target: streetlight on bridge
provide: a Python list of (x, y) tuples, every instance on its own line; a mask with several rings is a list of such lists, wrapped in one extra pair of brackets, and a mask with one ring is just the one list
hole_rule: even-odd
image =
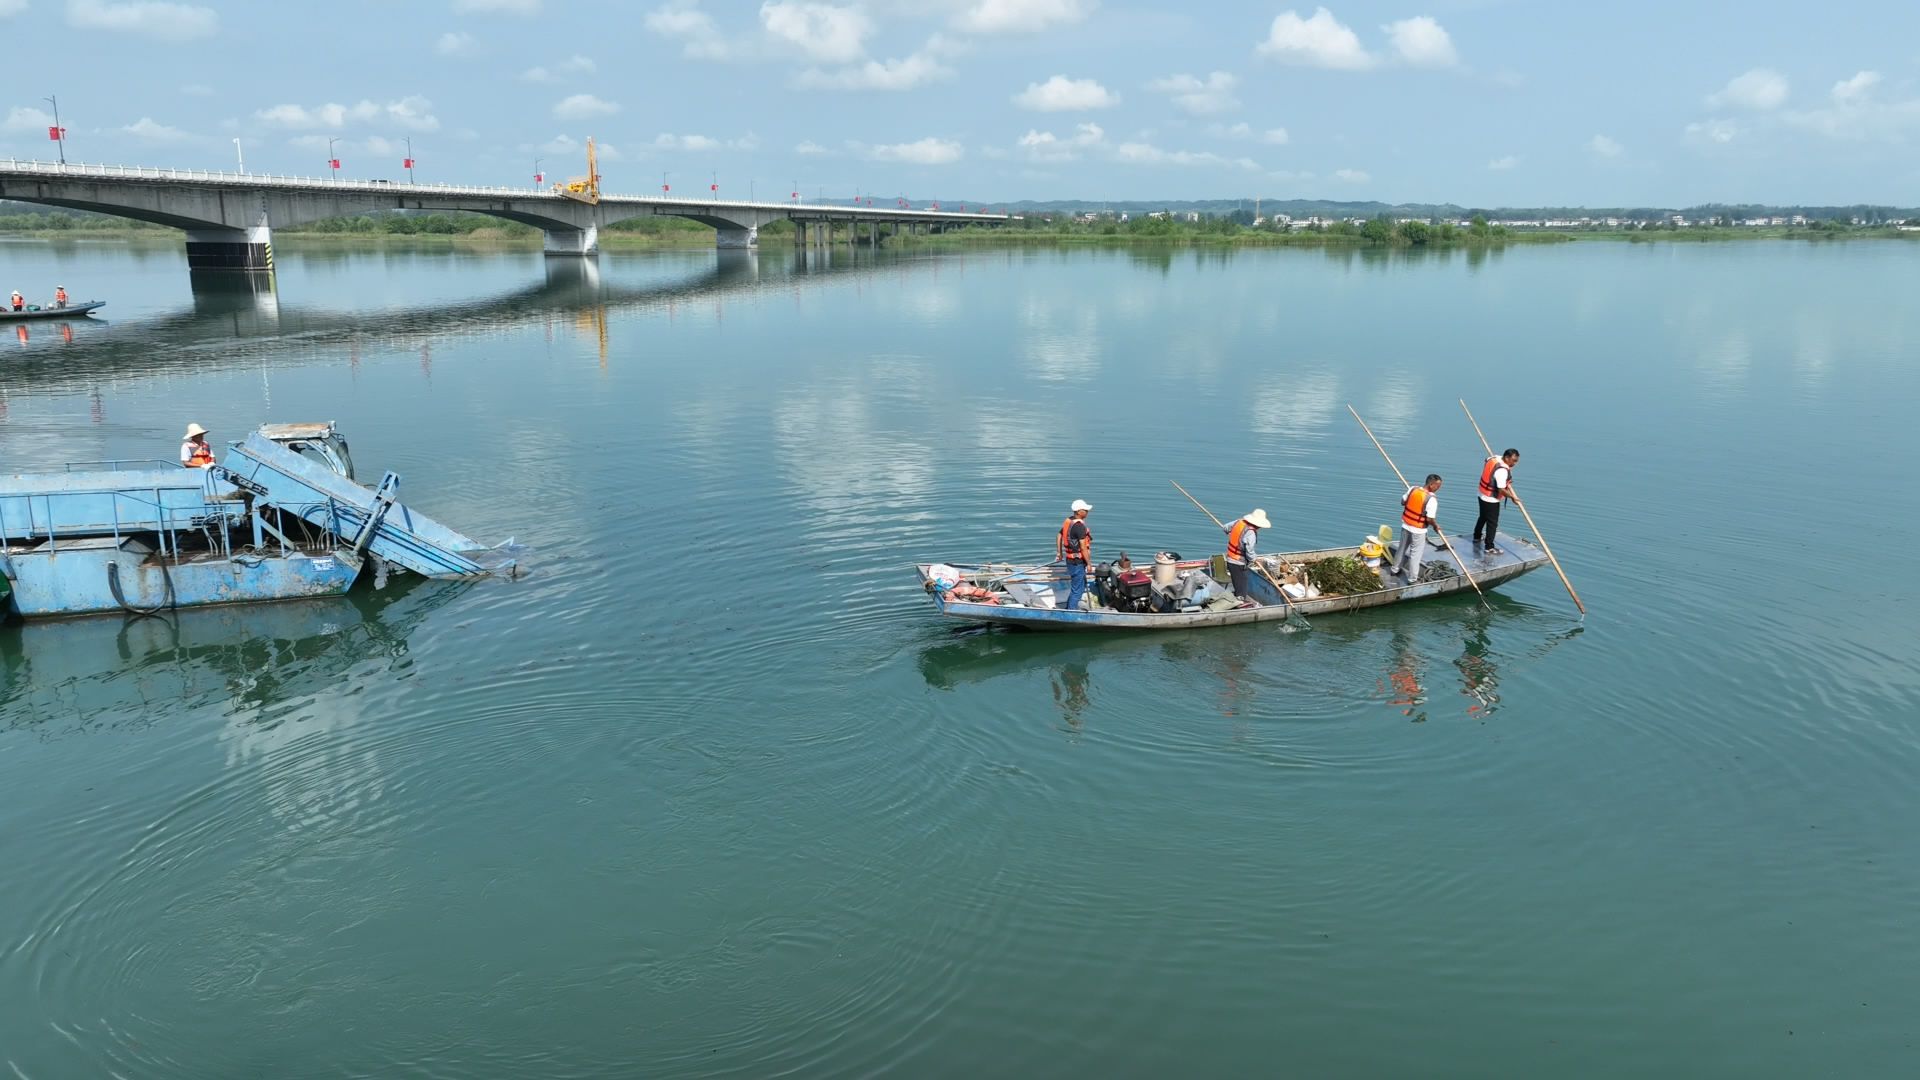
[(544, 159), (536, 157), (534, 167), (534, 181), (536, 188), (542, 185), (544, 181), (544, 175), (541, 170), (541, 165)]
[(334, 150), (335, 144), (340, 140), (337, 137), (328, 139), (328, 163), (336, 178), (341, 167), (341, 163)]
[(403, 161), (403, 166), (406, 170), (408, 174), (410, 184), (414, 182), (414, 167), (415, 161), (411, 148), (410, 137), (403, 137), (406, 145), (406, 155)]
[(58, 155), (60, 164), (65, 165), (64, 152), (64, 127), (60, 125), (57, 102), (57, 95), (51, 95), (42, 99), (49, 101), (53, 109), (54, 124), (49, 128), (49, 140), (58, 142)]
[(232, 141), (235, 147), (236, 151), (237, 164), (239, 172), (244, 175), (246, 173), (241, 140), (239, 137), (232, 137)]

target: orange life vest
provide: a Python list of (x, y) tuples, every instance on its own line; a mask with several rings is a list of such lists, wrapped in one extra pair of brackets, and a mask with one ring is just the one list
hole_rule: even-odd
[(188, 467), (203, 467), (213, 465), (215, 460), (209, 446), (203, 442), (195, 443), (187, 464)]
[(1251, 526), (1243, 517), (1228, 529), (1226, 559), (1231, 562), (1244, 564), (1248, 562), (1244, 546), (1244, 535)]
[[(1064, 557), (1070, 560), (1087, 561), (1087, 553), (1078, 547), (1072, 545), (1070, 533), (1073, 526), (1078, 520), (1070, 514), (1063, 522), (1058, 537), (1058, 547)], [(1091, 530), (1082, 520), (1080, 523), (1085, 530), (1085, 544), (1090, 550), (1091, 540)]]
[(1501, 492), (1494, 487), (1493, 480), (1495, 471), (1505, 466), (1503, 460), (1498, 457), (1489, 457), (1483, 467), (1479, 482), (1479, 495), (1484, 499), (1492, 501), (1498, 500), (1501, 496)]
[(1403, 503), (1403, 523), (1410, 528), (1423, 530), (1430, 524), (1432, 519), (1425, 511), (1430, 494), (1424, 486), (1411, 488)]
[(64, 289), (58, 289), (55, 294), (54, 298), (56, 303), (64, 306), (68, 300), (68, 295)]

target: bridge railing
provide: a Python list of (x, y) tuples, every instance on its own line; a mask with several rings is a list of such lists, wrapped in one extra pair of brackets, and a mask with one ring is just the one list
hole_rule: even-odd
[[(198, 169), (184, 169), (102, 164), (49, 162), (9, 158), (0, 162), (0, 174), (145, 181), (342, 192), (349, 191), (375, 194), (561, 200), (565, 197), (545, 188), (410, 183)], [(656, 196), (602, 195), (601, 202), (776, 211), (806, 215), (839, 215), (876, 220), (1009, 221), (1012, 215), (923, 209), (903, 209), (760, 201), (679, 199)]]

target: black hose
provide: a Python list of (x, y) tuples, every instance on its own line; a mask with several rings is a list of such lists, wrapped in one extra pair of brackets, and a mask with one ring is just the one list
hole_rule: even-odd
[(160, 612), (174, 607), (176, 599), (170, 575), (165, 564), (161, 562), (160, 567), (165, 585), (165, 600), (155, 607), (143, 609), (132, 606), (125, 600), (119, 573), (119, 563), (115, 561), (107, 564), (107, 574), (110, 590), (117, 603), (127, 612), (137, 617), (147, 617), (156, 615)]

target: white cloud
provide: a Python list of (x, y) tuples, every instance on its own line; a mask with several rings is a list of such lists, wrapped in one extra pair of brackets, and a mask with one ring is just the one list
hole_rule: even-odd
[(1148, 89), (1170, 95), (1175, 105), (1194, 115), (1208, 115), (1231, 111), (1242, 104), (1232, 93), (1238, 79), (1228, 72), (1216, 71), (1209, 74), (1204, 80), (1191, 74), (1177, 74), (1153, 80), (1148, 84)]
[(1460, 60), (1448, 32), (1429, 16), (1418, 16), (1386, 24), (1383, 28), (1388, 32), (1392, 49), (1402, 62), (1413, 66), (1443, 68), (1456, 66)]
[(534, 83), (545, 83), (553, 81), (552, 73), (545, 66), (535, 66), (522, 72), (518, 79), (522, 81)]
[(478, 41), (472, 34), (462, 31), (451, 31), (442, 34), (436, 42), (435, 50), (439, 55), (457, 57), (470, 57), (478, 54), (480, 50)]
[(1079, 158), (1081, 151), (1104, 144), (1105, 132), (1097, 124), (1084, 123), (1078, 125), (1074, 134), (1063, 139), (1050, 132), (1031, 130), (1019, 140), (1018, 144), (1033, 161), (1073, 161)]
[(1520, 163), (1521, 159), (1513, 154), (1491, 159), (1487, 164), (1487, 169), (1495, 171), (1503, 171), (1515, 169)]
[(1595, 134), (1587, 144), (1591, 152), (1601, 157), (1612, 158), (1621, 156), (1624, 152), (1624, 147), (1617, 141), (1603, 134)]
[(155, 142), (178, 142), (193, 138), (188, 133), (176, 128), (159, 123), (146, 116), (122, 128), (123, 132), (139, 138)]
[(455, 12), (477, 14), (511, 14), (529, 16), (537, 14), (541, 8), (541, 0), (453, 0), (452, 8)]
[(204, 84), (190, 84), (180, 87), (179, 92), (185, 96), (203, 97), (212, 96), (213, 92), (212, 88)]
[(798, 48), (812, 60), (828, 63), (852, 63), (865, 55), (865, 39), (873, 32), (874, 24), (861, 8), (795, 0), (769, 0), (760, 7), (760, 21), (769, 34)]
[(439, 120), (431, 113), (432, 103), (424, 97), (414, 95), (384, 104), (364, 100), (352, 106), (330, 103), (312, 107), (283, 104), (256, 111), (255, 118), (273, 126), (295, 130), (306, 129), (338, 130), (348, 125), (382, 122), (417, 131), (431, 131), (439, 128)]
[(0, 122), (0, 129), (10, 132), (22, 132), (38, 130), (43, 132), (54, 123), (53, 117), (45, 111), (29, 107), (11, 107), (4, 122)]
[(1882, 81), (1882, 77), (1877, 71), (1863, 70), (1848, 79), (1835, 84), (1830, 94), (1834, 102), (1842, 105), (1855, 103), (1865, 99), (1876, 85)]
[(721, 34), (710, 16), (685, 0), (676, 0), (647, 13), (643, 21), (646, 28), (657, 35), (683, 39), (683, 54), (694, 59), (726, 60), (739, 55), (739, 50)]
[(794, 153), (805, 156), (823, 156), (832, 153), (829, 149), (810, 140), (804, 140), (793, 148)]
[(8, 17), (23, 12), (28, 6), (28, 0), (0, 0), (0, 18)]
[(1287, 145), (1291, 140), (1286, 128), (1270, 128), (1262, 130), (1255, 129), (1247, 122), (1240, 122), (1229, 126), (1216, 123), (1207, 127), (1207, 133), (1215, 137), (1247, 141), (1256, 141), (1269, 145)]
[(1088, 17), (1096, 6), (1095, 0), (972, 0), (964, 10), (953, 19), (954, 25), (963, 30), (979, 34), (1040, 31), (1055, 26), (1076, 23)]
[(1254, 171), (1259, 169), (1258, 164), (1246, 158), (1230, 159), (1212, 152), (1168, 151), (1148, 143), (1135, 141), (1119, 144), (1114, 153), (1115, 159), (1124, 163), (1145, 164), (1166, 164), (1186, 166), (1232, 167)]
[(1070, 79), (1063, 75), (1054, 75), (1047, 82), (1030, 84), (1025, 91), (1013, 97), (1013, 102), (1023, 108), (1036, 111), (1082, 111), (1111, 107), (1119, 104), (1120, 98), (1093, 79)]
[(1377, 60), (1363, 48), (1356, 34), (1348, 27), (1338, 22), (1326, 8), (1320, 6), (1311, 17), (1303, 19), (1295, 11), (1289, 10), (1275, 17), (1266, 40), (1257, 47), (1256, 52), (1288, 63), (1339, 70), (1363, 70), (1376, 66)]
[(865, 155), (869, 160), (924, 165), (942, 165), (957, 162), (964, 156), (964, 148), (957, 142), (928, 137), (911, 143), (871, 146), (865, 148)]
[(1344, 168), (1335, 171), (1332, 175), (1334, 179), (1351, 184), (1365, 184), (1371, 181), (1370, 174), (1362, 170)]
[(218, 14), (210, 8), (161, 0), (132, 0), (128, 2), (110, 3), (103, 0), (71, 0), (67, 7), (67, 18), (70, 25), (83, 29), (130, 33), (170, 41), (184, 41), (213, 35), (218, 29)]
[(1685, 127), (1685, 134), (1688, 139), (1695, 142), (1718, 144), (1726, 144), (1735, 140), (1739, 133), (1738, 127), (1731, 122), (1723, 120), (1710, 120), (1710, 121), (1690, 123)]
[(930, 50), (923, 50), (902, 58), (882, 61), (872, 60), (830, 72), (812, 69), (802, 72), (797, 81), (801, 86), (820, 89), (893, 91), (910, 89), (930, 82), (951, 77), (954, 72), (934, 58)]
[(651, 145), (657, 149), (671, 151), (707, 152), (721, 150), (753, 150), (759, 146), (759, 138), (751, 133), (729, 141), (698, 134), (684, 135), (663, 133), (656, 136)]
[(557, 118), (565, 120), (580, 120), (617, 113), (622, 108), (618, 104), (606, 101), (588, 93), (582, 93), (569, 96), (556, 104), (552, 111)]
[(592, 74), (597, 72), (597, 63), (590, 58), (580, 54), (575, 54), (558, 64), (558, 70), (563, 74)]
[(1722, 89), (1706, 97), (1707, 105), (1717, 108), (1728, 106), (1759, 110), (1773, 109), (1784, 103), (1789, 95), (1789, 84), (1787, 78), (1775, 71), (1764, 68), (1755, 68), (1731, 79)]

